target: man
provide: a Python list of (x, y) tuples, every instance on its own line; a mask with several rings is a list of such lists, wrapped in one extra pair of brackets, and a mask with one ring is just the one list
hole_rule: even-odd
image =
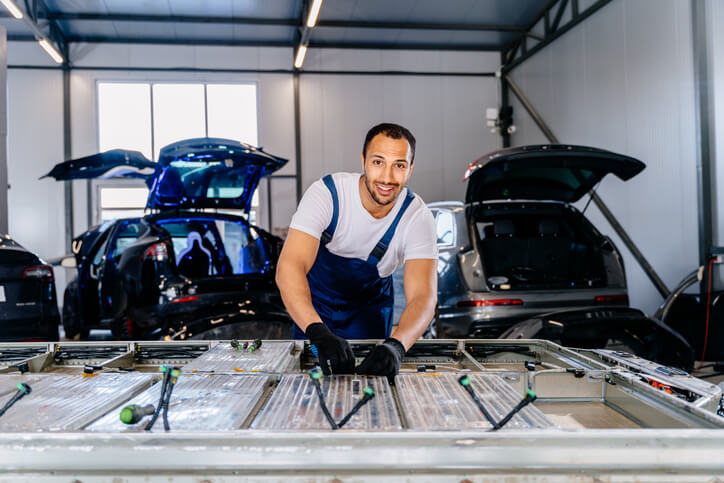
[[(363, 173), (335, 173), (313, 183), (304, 195), (293, 218), (278, 264), (276, 280), (286, 307), (296, 324), (295, 339), (308, 337), (317, 350), (321, 366), (325, 373), (354, 373), (355, 358), (347, 339), (384, 339), (355, 370), (359, 373), (392, 377), (398, 372), (405, 353), (426, 328), (433, 316), (437, 291), (437, 240), (433, 217), (421, 198), (405, 187), (413, 168), (416, 141), (411, 132), (400, 125), (385, 123), (371, 128), (365, 139), (361, 156)], [(395, 333), (391, 334), (393, 305), (392, 272), (403, 264), (406, 305)]]

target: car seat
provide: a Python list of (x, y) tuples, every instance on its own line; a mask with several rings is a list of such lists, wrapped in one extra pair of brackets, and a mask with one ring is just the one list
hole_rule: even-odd
[(572, 241), (563, 231), (560, 220), (553, 218), (541, 218), (538, 223), (538, 236), (529, 238), (528, 249), (530, 261), (530, 266), (540, 273), (544, 274), (544, 280), (552, 282), (564, 282), (569, 280), (572, 259), (571, 246)]
[(512, 267), (525, 266), (527, 246), (525, 238), (516, 237), (516, 228), (512, 219), (496, 219), (493, 225), (493, 236), (489, 238), (487, 237), (481, 241), (486, 273), (486, 277), (500, 276), (511, 277)]
[(179, 253), (179, 257), (177, 266), (180, 274), (190, 278), (204, 277), (209, 275), (209, 269), (212, 258), (211, 253), (207, 248), (203, 246), (202, 238), (198, 232), (192, 230), (187, 237), (187, 247)]

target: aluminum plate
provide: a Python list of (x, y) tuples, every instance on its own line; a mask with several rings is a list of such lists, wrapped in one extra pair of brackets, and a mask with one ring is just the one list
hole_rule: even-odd
[[(182, 374), (173, 390), (168, 412), (169, 426), (173, 432), (190, 431), (228, 431), (240, 428), (262, 395), (269, 380), (269, 376), (239, 375), (196, 375)], [(119, 406), (85, 429), (92, 431), (113, 432), (130, 431), (142, 431), (150, 418), (145, 418), (135, 425), (127, 425), (121, 422), (119, 417), (122, 406)], [(138, 405), (157, 404), (162, 384), (158, 383), (129, 402)], [(151, 432), (164, 432), (163, 423), (160, 415)]]
[[(375, 398), (366, 404), (342, 429), (381, 431), (398, 430), (402, 429), (389, 386), (385, 378), (379, 377), (359, 376), (327, 376), (322, 378), (321, 385), (329, 411), (337, 423), (347, 414), (362, 396), (364, 388), (368, 385), (375, 391)], [(252, 424), (252, 429), (297, 430), (331, 430), (330, 425), (324, 416), (311, 379), (306, 375), (288, 375), (282, 377), (273, 395)]]
[[(441, 373), (420, 373), (414, 374), (397, 375), (395, 381), (406, 423), (410, 429), (425, 430), (491, 429), (491, 425), (481, 413), (471, 398), (458, 381), (461, 374)], [(470, 378), (472, 387), (483, 404), (495, 419), (499, 421), (521, 400), (521, 395), (500, 376), (476, 373), (466, 373)], [(514, 429), (548, 428), (556, 426), (540, 411), (532, 405), (528, 405), (510, 420), (501, 430)]]

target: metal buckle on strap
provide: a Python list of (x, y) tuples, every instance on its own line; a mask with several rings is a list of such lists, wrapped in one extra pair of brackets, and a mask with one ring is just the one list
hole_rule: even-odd
[(324, 231), (321, 235), (321, 241), (326, 244), (327, 243), (328, 243), (331, 241), (332, 237), (327, 231)]

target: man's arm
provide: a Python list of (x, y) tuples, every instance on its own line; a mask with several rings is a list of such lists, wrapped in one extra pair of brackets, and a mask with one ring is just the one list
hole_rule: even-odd
[(437, 260), (429, 259), (413, 259), (406, 262), (404, 268), (404, 289), (406, 300), (406, 306), (400, 318), (399, 324), (392, 336), (403, 344), (407, 351), (423, 333), (432, 319), (437, 301), (437, 275), (436, 266)]
[(304, 232), (290, 228), (279, 259), (276, 274), (276, 283), (280, 290), (284, 304), (293, 320), (303, 332), (312, 323), (321, 321), (321, 317), (313, 307), (309, 285), (306, 277), (315, 261), (319, 245), (319, 240)]
[(354, 354), (348, 342), (344, 339), (332, 333), (330, 329), (323, 323), (321, 318), (313, 306), (310, 288), (306, 276), (314, 264), (319, 246), (319, 240), (312, 236), (299, 230), (290, 229), (279, 260), (277, 268), (276, 281), (281, 293), (284, 304), (294, 321), (305, 334), (316, 348), (319, 356), (319, 362), (325, 374), (338, 374), (353, 373), (355, 361)]

